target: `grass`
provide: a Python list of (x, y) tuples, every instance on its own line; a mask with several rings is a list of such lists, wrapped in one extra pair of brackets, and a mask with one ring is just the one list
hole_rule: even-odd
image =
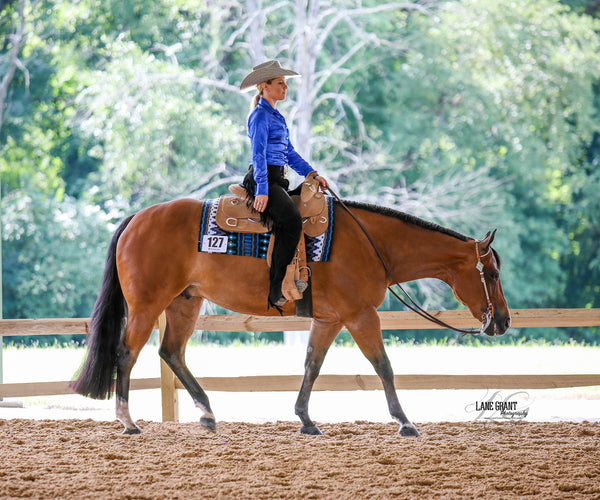
[[(408, 346), (439, 347), (454, 347), (458, 346), (473, 347), (493, 347), (497, 346), (516, 347), (590, 347), (600, 348), (599, 344), (576, 340), (571, 338), (567, 340), (561, 339), (533, 338), (525, 336), (512, 336), (504, 338), (493, 338), (483, 335), (461, 336), (457, 334), (435, 337), (424, 335), (420, 337), (401, 338), (396, 336), (384, 336), (384, 345), (396, 347)], [(261, 336), (265, 333), (271, 334), (276, 332), (210, 332), (213, 339), (221, 334), (236, 333), (239, 337), (222, 341), (207, 340), (202, 338), (206, 334), (200, 335), (196, 332), (188, 342), (188, 346), (193, 347), (205, 346), (232, 347), (255, 347), (279, 345), (284, 345), (283, 341), (277, 341)], [(80, 348), (84, 345), (79, 341), (56, 338), (51, 341), (30, 340), (27, 344), (14, 338), (22, 339), (24, 337), (7, 337), (11, 340), (4, 339), (1, 345), (5, 349), (75, 349)], [(334, 345), (341, 347), (355, 347), (356, 344), (348, 331), (342, 331), (336, 339)], [(146, 345), (159, 346), (158, 332), (154, 331)]]

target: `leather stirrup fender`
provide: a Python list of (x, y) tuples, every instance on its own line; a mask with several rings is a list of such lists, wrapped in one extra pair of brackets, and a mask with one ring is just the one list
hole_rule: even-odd
[(219, 200), (216, 216), (216, 223), (222, 229), (230, 232), (263, 233), (268, 232), (268, 228), (260, 221), (260, 216), (258, 212), (247, 206), (246, 200), (234, 195), (222, 195)]

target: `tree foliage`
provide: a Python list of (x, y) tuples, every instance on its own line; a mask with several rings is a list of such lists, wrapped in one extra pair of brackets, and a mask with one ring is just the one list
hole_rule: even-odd
[[(494, 227), (499, 228), (496, 246), (503, 257), (503, 286), (512, 307), (598, 307), (600, 275), (598, 172), (600, 153), (600, 40), (596, 1), (517, 0), (508, 8), (505, 2), (337, 0), (222, 1), (157, 0), (153, 2), (17, 0), (0, 3), (0, 165), (2, 192), (5, 317), (84, 316), (91, 310), (111, 229), (120, 218), (150, 204), (182, 196), (215, 197), (243, 176), (250, 158), (245, 128), (249, 97), (236, 89), (252, 65), (272, 57), (302, 73), (281, 107), (291, 127), (296, 148), (333, 182), (334, 188), (345, 197), (392, 206), (478, 237)], [(412, 288), (427, 307), (455, 307), (451, 294), (436, 282), (425, 280)]]

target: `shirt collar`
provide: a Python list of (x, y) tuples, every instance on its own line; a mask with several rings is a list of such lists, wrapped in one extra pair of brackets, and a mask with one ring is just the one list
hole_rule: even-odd
[(278, 116), (282, 116), (277, 109), (273, 108), (262, 96), (259, 100), (258, 105), (268, 110), (273, 114)]

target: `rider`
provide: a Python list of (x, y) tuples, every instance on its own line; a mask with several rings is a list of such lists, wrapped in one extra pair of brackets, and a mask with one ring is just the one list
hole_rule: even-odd
[(268, 299), (269, 306), (279, 308), (286, 303), (281, 288), (287, 267), (293, 259), (302, 231), (302, 221), (298, 210), (288, 194), (289, 181), (285, 177), (285, 170), (288, 166), (301, 175), (305, 177), (312, 172), (323, 190), (328, 188), (327, 180), (318, 175), (310, 165), (295, 150), (289, 138), (289, 132), (285, 119), (276, 109), (277, 102), (285, 99), (287, 90), (286, 77), (296, 77), (301, 75), (291, 70), (282, 68), (277, 60), (271, 60), (254, 67), (252, 72), (245, 77), (240, 86), (242, 93), (257, 87), (258, 93), (252, 101), (251, 110), (248, 120), (248, 135), (251, 142), (252, 162), (243, 182), (253, 208), (260, 213), (261, 221), (270, 227), (275, 238), (270, 271), (270, 289)]

